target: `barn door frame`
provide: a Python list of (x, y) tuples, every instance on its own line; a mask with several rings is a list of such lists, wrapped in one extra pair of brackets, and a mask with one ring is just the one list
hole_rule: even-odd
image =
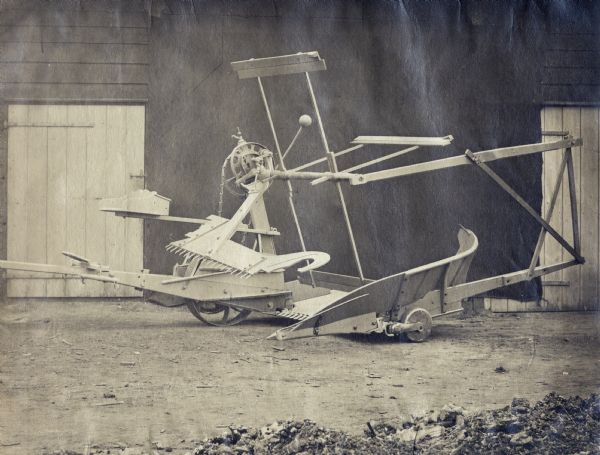
[[(139, 106), (144, 108), (143, 134), (143, 144), (146, 140), (146, 130), (147, 104), (146, 100), (116, 99), (4, 99), (0, 100), (0, 258), (6, 259), (8, 252), (8, 132), (10, 127), (16, 126), (9, 123), (8, 117), (10, 105), (57, 105), (80, 106), (100, 105), (111, 106)], [(8, 287), (6, 277), (6, 270), (0, 269), (0, 303), (6, 302)], [(68, 127), (90, 127), (90, 124), (67, 124), (61, 125), (38, 125), (49, 127), (55, 126)], [(145, 171), (130, 174), (132, 178), (143, 178), (143, 186), (146, 186)], [(145, 238), (144, 227), (142, 223), (141, 246), (143, 251), (143, 243)], [(142, 156), (144, 164), (146, 160), (144, 145)], [(141, 259), (143, 262), (143, 252)]]
[[(586, 264), (548, 276), (543, 281), (543, 302), (550, 311), (584, 311), (600, 309), (600, 280), (599, 275), (600, 237), (600, 192), (599, 188), (600, 172), (599, 144), (600, 140), (600, 103), (551, 102), (541, 106), (540, 115), (542, 130), (546, 132), (546, 136), (568, 134), (583, 138), (583, 144), (574, 155), (573, 170), (577, 184), (578, 199), (573, 205), (564, 191), (557, 203), (558, 212), (553, 222), (569, 236), (567, 228), (575, 215), (580, 221), (580, 241), (582, 254), (586, 257)], [(549, 189), (549, 180), (555, 177), (557, 170), (560, 170), (558, 157), (546, 156), (544, 160), (543, 171), (544, 179), (543, 183), (545, 192)], [(555, 243), (552, 242), (544, 248), (546, 260), (560, 259), (562, 253)], [(547, 195), (544, 194), (544, 205), (548, 203)]]

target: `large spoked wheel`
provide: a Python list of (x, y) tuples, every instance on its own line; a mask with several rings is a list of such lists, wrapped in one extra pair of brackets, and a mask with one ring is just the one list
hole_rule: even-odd
[(421, 329), (417, 331), (406, 332), (404, 335), (406, 339), (412, 342), (423, 342), (430, 336), (432, 327), (432, 318), (430, 314), (427, 310), (420, 308), (415, 308), (407, 313), (403, 320), (404, 323), (420, 323)]
[(187, 302), (187, 306), (190, 311), (196, 318), (209, 325), (216, 326), (231, 326), (239, 323), (246, 319), (250, 314), (252, 310), (238, 309), (216, 302), (208, 302), (189, 300)]

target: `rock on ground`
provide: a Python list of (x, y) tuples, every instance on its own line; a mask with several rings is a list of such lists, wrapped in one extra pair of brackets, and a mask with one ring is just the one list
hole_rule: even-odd
[(600, 453), (600, 397), (594, 394), (586, 399), (578, 397), (567, 398), (551, 393), (533, 406), (525, 399), (514, 398), (510, 406), (497, 410), (468, 413), (458, 406), (448, 405), (415, 418), (409, 418), (399, 424), (368, 422), (364, 435), (357, 436), (322, 427), (310, 420), (298, 421), (278, 421), (259, 429), (240, 426), (230, 428), (220, 436), (206, 440), (194, 450), (194, 455), (239, 454), (341, 454), (434, 453), (469, 454), (490, 453), (542, 453), (559, 454), (574, 453), (585, 454)]

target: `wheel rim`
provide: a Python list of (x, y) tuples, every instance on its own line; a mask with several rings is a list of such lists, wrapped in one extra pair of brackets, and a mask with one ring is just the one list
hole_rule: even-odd
[(244, 309), (239, 309), (217, 302), (211, 302), (193, 301), (191, 300), (187, 302), (188, 309), (194, 316), (206, 324), (216, 326), (229, 326), (237, 324), (243, 321), (250, 315), (251, 311)]
[(430, 336), (431, 332), (432, 324), (432, 320), (431, 316), (427, 310), (421, 308), (417, 308), (412, 310), (408, 313), (404, 319), (405, 323), (422, 323), (422, 330), (418, 331), (410, 332), (406, 332), (405, 335), (408, 340), (414, 342), (421, 342), (425, 340)]

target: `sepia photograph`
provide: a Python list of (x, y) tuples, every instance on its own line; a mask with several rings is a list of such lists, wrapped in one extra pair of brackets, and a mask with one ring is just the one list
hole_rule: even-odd
[(6, 455), (529, 454), (600, 454), (600, 1), (583, 0), (0, 0), (0, 455)]

